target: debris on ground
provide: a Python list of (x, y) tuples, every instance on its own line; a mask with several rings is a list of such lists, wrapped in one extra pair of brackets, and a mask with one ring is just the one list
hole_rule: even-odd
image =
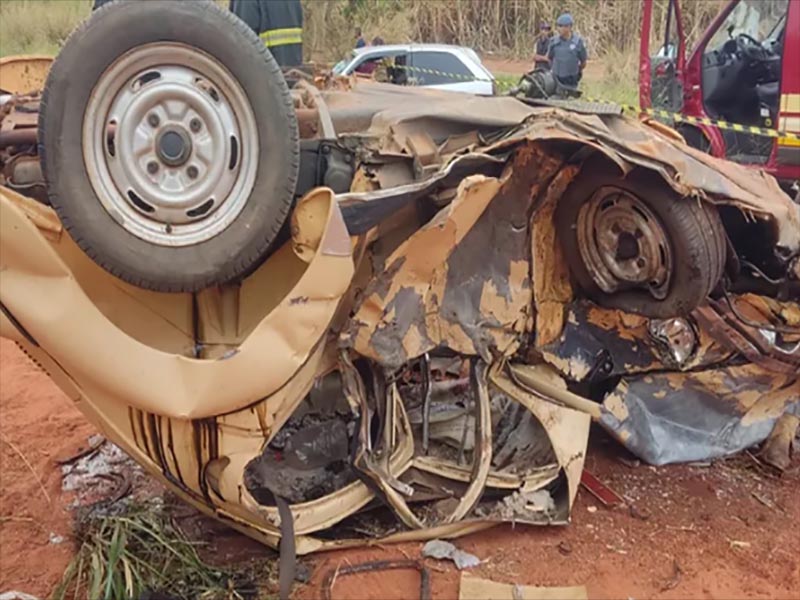
[(662, 585), (661, 590), (663, 592), (671, 590), (676, 588), (680, 582), (683, 571), (680, 565), (676, 559), (673, 559), (673, 571), (671, 577)]
[(474, 555), (459, 549), (453, 544), (449, 542), (441, 540), (431, 540), (424, 545), (422, 551), (422, 555), (427, 558), (433, 558), (439, 560), (451, 560), (459, 570), (471, 568), (481, 564), (481, 560)]
[(5, 593), (0, 594), (0, 600), (39, 600), (37, 597), (23, 592), (15, 591), (3, 592)]
[(558, 587), (540, 587), (501, 583), (462, 574), (460, 582), (459, 600), (484, 600), (488, 599), (497, 600), (588, 600), (588, 594), (585, 586)]
[(369, 562), (343, 567), (339, 565), (325, 576), (323, 586), (323, 592), (325, 600), (330, 600), (334, 586), (338, 578), (350, 575), (373, 572), (393, 570), (416, 570), (420, 572), (419, 596), (420, 600), (430, 600), (430, 573), (420, 561), (410, 560), (383, 560)]
[(776, 422), (769, 436), (763, 445), (759, 454), (759, 458), (764, 462), (774, 467), (780, 471), (785, 471), (791, 463), (791, 452), (794, 441), (800, 427), (800, 417), (789, 413), (784, 413)]
[(88, 450), (79, 453), (65, 460), (57, 461), (60, 466), (62, 475), (62, 491), (75, 493), (72, 508), (87, 507), (100, 503), (109, 507), (135, 490), (136, 499), (142, 500), (151, 495), (153, 480), (147, 476), (141, 466), (132, 459), (121, 448), (99, 435), (93, 435), (88, 440)]
[(623, 499), (613, 490), (584, 468), (581, 478), (581, 483), (582, 487), (603, 504), (607, 508), (616, 506), (624, 503)]

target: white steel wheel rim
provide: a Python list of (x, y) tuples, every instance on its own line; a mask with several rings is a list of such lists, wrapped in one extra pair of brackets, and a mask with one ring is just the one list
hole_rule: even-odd
[(82, 149), (85, 167), (95, 194), (111, 217), (137, 238), (161, 246), (186, 246), (204, 242), (218, 235), (239, 216), (251, 194), (257, 173), (259, 148), (255, 116), (246, 94), (231, 73), (213, 57), (187, 45), (175, 43), (154, 43), (132, 49), (114, 62), (101, 76), (92, 92), (84, 114), (82, 130)]

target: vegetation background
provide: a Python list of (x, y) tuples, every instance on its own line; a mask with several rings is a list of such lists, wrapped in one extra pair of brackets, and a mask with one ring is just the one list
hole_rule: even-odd
[[(540, 21), (546, 20), (552, 23), (561, 12), (570, 11), (576, 19), (576, 30), (586, 39), (592, 68), (583, 82), (588, 95), (635, 104), (639, 39), (641, 28), (641, 2), (634, 0), (303, 0), (305, 15), (304, 41), (307, 58), (319, 62), (336, 62), (353, 46), (355, 26), (361, 26), (367, 41), (379, 35), (388, 43), (411, 42), (440, 42), (471, 46), (486, 58), (530, 60)], [(0, 56), (25, 53), (55, 54), (74, 26), (90, 13), (92, 0), (0, 0)], [(715, 16), (725, 0), (684, 0), (682, 7), (690, 47)], [(654, 0), (655, 8), (654, 36), (662, 36), (668, 0)], [(518, 72), (506, 73), (495, 68), (495, 74), (502, 83), (516, 80)], [(226, 8), (229, 0), (216, 0)]]

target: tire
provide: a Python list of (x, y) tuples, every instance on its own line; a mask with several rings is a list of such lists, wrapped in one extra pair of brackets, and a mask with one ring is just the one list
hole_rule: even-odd
[[(589, 297), (600, 305), (657, 318), (685, 316), (704, 302), (721, 278), (726, 260), (726, 240), (724, 230), (716, 208), (704, 201), (680, 197), (656, 174), (637, 168), (624, 178), (606, 161), (599, 161), (584, 168), (566, 191), (556, 210), (556, 226), (573, 278)], [(579, 216), (584, 205), (591, 201), (597, 191), (605, 189), (619, 190), (636, 196), (663, 232), (671, 258), (668, 278), (662, 290), (662, 298), (655, 297), (650, 289), (643, 289), (644, 286), (630, 287), (611, 293), (603, 290), (587, 261), (579, 246)]]
[[(99, 9), (72, 33), (52, 66), (42, 98), (39, 121), (39, 151), (51, 203), (71, 237), (97, 264), (116, 276), (139, 287), (166, 292), (191, 292), (240, 279), (254, 270), (267, 255), (291, 209), (299, 167), (299, 139), (292, 99), (279, 67), (260, 39), (238, 18), (210, 1), (118, 0)], [(135, 139), (147, 111), (145, 93), (159, 100), (148, 116), (155, 142), (141, 145), (145, 154), (154, 152), (158, 160), (123, 160), (123, 156), (139, 157), (122, 142)], [(116, 89), (111, 83), (123, 80), (139, 64), (150, 70)], [(119, 123), (107, 124), (114, 107), (127, 107)], [(185, 199), (186, 205), (169, 204), (172, 197)], [(108, 112), (90, 109), (108, 102)], [(163, 119), (151, 115), (163, 108)], [(86, 130), (90, 123), (101, 123), (92, 130)], [(204, 192), (210, 197), (196, 205)], [(193, 116), (190, 128), (182, 122)]]

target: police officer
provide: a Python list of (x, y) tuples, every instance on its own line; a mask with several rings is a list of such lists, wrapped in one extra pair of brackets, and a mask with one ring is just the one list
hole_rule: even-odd
[(230, 10), (245, 22), (255, 33), (259, 35), (280, 66), (285, 67), (301, 66), (303, 57), (302, 44), (303, 10), (300, 0), (230, 0)]
[(355, 48), (357, 49), (367, 46), (366, 41), (363, 36), (362, 31), (360, 27), (356, 27), (355, 32)]
[(540, 33), (536, 40), (536, 46), (534, 60), (534, 69), (539, 70), (550, 70), (550, 59), (547, 57), (552, 35), (551, 30), (551, 25), (547, 22), (544, 21), (540, 23)]
[(581, 37), (572, 31), (573, 19), (570, 14), (566, 13), (558, 17), (556, 24), (558, 35), (552, 38), (548, 51), (547, 56), (551, 62), (553, 74), (562, 85), (570, 87), (577, 87), (587, 60), (587, 54), (585, 45)]

